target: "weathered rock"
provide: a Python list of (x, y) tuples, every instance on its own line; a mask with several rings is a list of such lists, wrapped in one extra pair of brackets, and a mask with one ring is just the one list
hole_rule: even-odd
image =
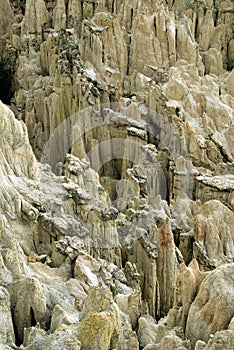
[(6, 34), (8, 25), (14, 20), (14, 14), (11, 7), (9, 0), (6, 1), (2, 2), (1, 1), (0, 10), (0, 54), (0, 58), (2, 58), (6, 41), (8, 39), (8, 35)]
[[(184, 340), (183, 327), (191, 339), (193, 347), (228, 348), (232, 340), (230, 333), (233, 329), (232, 298), (232, 276), (233, 248), (232, 230), (234, 141), (233, 136), (233, 4), (231, 0), (203, 1), (104, 0), (94, 1), (57, 0), (6, 1), (0, 3), (0, 59), (7, 63), (12, 80), (9, 103), (18, 120), (7, 107), (0, 103), (0, 282), (6, 302), (2, 310), (10, 325), (0, 332), (3, 349), (15, 347), (7, 290), (10, 294), (17, 347), (21, 344), (28, 349), (95, 349), (138, 350), (140, 345), (149, 349), (190, 349), (190, 340)], [(38, 165), (34, 154), (44, 163), (50, 163), (55, 176), (48, 165)]]
[(0, 349), (3, 350), (11, 350), (14, 348), (7, 345), (0, 344)]
[(211, 272), (205, 279), (200, 286), (199, 291), (195, 299), (190, 308), (187, 321), (186, 332), (186, 336), (190, 338), (193, 345), (199, 339), (203, 340), (207, 342), (209, 340), (210, 334), (213, 334), (220, 330), (227, 329), (230, 322), (233, 316), (233, 307), (232, 309), (234, 295), (233, 294), (233, 273), (234, 263), (230, 264), (226, 264)]
[(20, 176), (25, 176), (31, 178), (36, 178), (38, 175), (38, 166), (36, 160), (29, 143), (27, 131), (25, 124), (21, 121), (16, 120), (11, 110), (7, 106), (0, 102), (0, 120), (1, 130), (5, 130), (3, 131), (0, 143), (1, 151), (1, 162), (2, 164), (1, 171), (4, 171), (6, 177), (6, 174)]
[(38, 325), (30, 327), (24, 329), (24, 334), (23, 345), (26, 347), (32, 343), (36, 342), (39, 339), (45, 336), (46, 336), (46, 331), (43, 329)]
[(129, 316), (131, 323), (133, 329), (135, 329), (138, 323), (138, 321), (141, 311), (141, 295), (140, 291), (135, 291), (134, 289), (132, 293), (130, 288), (130, 290), (125, 293), (127, 294), (122, 294), (118, 293), (115, 297), (115, 301), (121, 310), (122, 311)]
[(99, 283), (101, 283), (101, 279), (97, 276), (101, 267), (101, 264), (96, 260), (90, 256), (86, 255), (80, 255), (76, 260), (74, 275), (75, 278), (83, 280), (88, 286), (93, 287), (98, 287)]
[(5, 344), (10, 344), (15, 343), (15, 337), (11, 313), (10, 296), (8, 292), (5, 288), (1, 287), (0, 288), (0, 325), (0, 343)]
[(185, 350), (186, 348), (187, 347), (183, 346), (183, 342), (178, 336), (174, 335), (168, 335), (163, 338), (158, 347), (158, 350), (169, 349), (167, 350), (174, 349), (181, 350)]
[(206, 348), (206, 342), (199, 340), (198, 340), (195, 345), (195, 350), (202, 350)]
[(37, 278), (23, 278), (12, 284), (10, 292), (11, 296), (13, 313), (13, 318), (16, 329), (16, 336), (18, 340), (22, 344), (23, 338), (24, 328), (34, 326), (38, 323), (43, 323), (46, 310), (46, 299), (41, 285)]
[[(225, 87), (227, 91), (230, 95), (234, 97), (234, 91), (233, 87), (234, 79), (234, 71), (232, 70), (229, 74), (225, 81)], [(234, 52), (229, 55), (231, 56), (229, 57), (234, 57)], [(234, 46), (234, 41), (232, 41), (233, 43)], [(234, 49), (232, 50), (234, 51)]]
[(67, 325), (71, 326), (75, 326), (78, 325), (79, 321), (79, 317), (78, 313), (72, 313), (68, 310), (64, 310), (60, 305), (55, 305), (54, 309), (53, 310), (50, 328), (51, 333), (52, 333), (57, 330), (62, 328)]
[(27, 0), (25, 6), (25, 15), (23, 25), (22, 32), (25, 36), (32, 35), (39, 36), (39, 41), (41, 38), (41, 34), (42, 36), (44, 26), (49, 22), (49, 15), (46, 9), (46, 5), (44, 1), (45, 0), (34, 1), (36, 0)]
[(61, 348), (61, 347), (66, 350), (80, 350), (81, 348), (81, 344), (78, 339), (78, 332), (74, 330), (62, 330), (49, 335), (47, 335), (43, 337), (39, 337), (34, 340), (36, 341), (24, 348), (27, 350), (34, 350), (38, 349), (43, 350), (45, 349), (52, 350), (56, 348)]
[(208, 273), (202, 272), (199, 269), (198, 262), (194, 259), (187, 267), (183, 262), (180, 266), (180, 270), (177, 277), (176, 286), (177, 286), (176, 291), (176, 295), (174, 303), (174, 308), (181, 308), (182, 313), (181, 318), (181, 325), (184, 330), (186, 326), (189, 309), (192, 303), (198, 292), (201, 283)]
[(183, 350), (187, 349), (184, 345), (183, 347), (183, 342), (180, 338), (175, 335), (167, 335), (169, 336), (165, 336), (162, 341), (158, 344), (151, 345), (147, 345), (144, 349), (145, 350), (161, 350), (165, 349), (172, 350), (174, 349), (179, 350)]
[(229, 330), (224, 330), (226, 331), (221, 331), (216, 333), (213, 338), (209, 340), (205, 348), (203, 349), (208, 350), (222, 350), (220, 349), (232, 350), (233, 348), (234, 336), (233, 331)]
[(90, 290), (88, 297), (85, 301), (83, 316), (84, 317), (77, 329), (78, 333), (78, 337), (82, 345), (82, 349), (94, 349), (92, 348), (108, 349), (111, 341), (111, 338), (117, 326), (117, 311), (113, 304), (111, 292), (106, 289), (94, 288)]
[(194, 224), (194, 229), (196, 242), (204, 248), (207, 254), (208, 258), (216, 262), (217, 263), (223, 261), (233, 261), (234, 255), (234, 240), (232, 232), (232, 229), (234, 221), (234, 213), (226, 207), (219, 201), (215, 200), (206, 202), (202, 207), (199, 214), (195, 217)]
[(228, 175), (216, 176), (211, 176), (201, 175), (196, 178), (197, 185), (196, 186), (196, 198), (204, 202), (211, 200), (215, 198), (223, 203), (231, 209), (233, 209), (234, 201), (234, 179), (232, 174), (226, 174)]
[(138, 337), (141, 347), (144, 347), (149, 344), (154, 344), (155, 342), (156, 337), (157, 327), (155, 320), (150, 316), (143, 316), (139, 318), (138, 323)]
[(115, 327), (115, 321), (114, 317), (111, 313), (103, 312), (91, 312), (84, 318), (80, 325), (78, 329), (78, 337), (82, 344), (82, 348), (87, 350), (95, 348), (98, 348), (106, 350), (108, 349)]
[(70, 294), (74, 296), (75, 300), (75, 305), (78, 310), (78, 311), (82, 311), (85, 299), (86, 299), (89, 288), (89, 286), (83, 282), (76, 279), (69, 279), (66, 284), (69, 290)]
[(158, 237), (157, 236), (159, 251), (158, 249), (157, 269), (157, 273), (159, 286), (161, 315), (165, 315), (173, 305), (176, 277), (178, 265), (175, 246), (171, 229), (170, 223), (167, 218), (163, 223), (159, 230)]

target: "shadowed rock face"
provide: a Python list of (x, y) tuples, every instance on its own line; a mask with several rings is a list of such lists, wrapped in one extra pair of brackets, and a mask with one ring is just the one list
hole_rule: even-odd
[(5, 36), (8, 25), (13, 21), (14, 15), (13, 11), (11, 7), (10, 1), (6, 0), (7, 1), (2, 1), (0, 5), (0, 23), (1, 21), (0, 28), (0, 58), (2, 61), (2, 55), (4, 50), (4, 46), (6, 38)]
[(232, 1), (177, 1), (105, 0), (6, 1), (0, 3), (0, 58), (14, 74), (11, 84), (13, 96), (7, 106), (0, 101), (0, 348), (9, 350), (21, 347), (28, 350), (61, 349), (166, 350), (233, 349), (233, 266), (234, 142), (233, 5)]

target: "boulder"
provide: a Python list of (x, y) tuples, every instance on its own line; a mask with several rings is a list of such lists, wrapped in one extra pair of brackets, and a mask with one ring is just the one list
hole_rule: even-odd
[(197, 295), (189, 310), (186, 328), (186, 337), (190, 338), (193, 345), (198, 339), (200, 339), (206, 342), (210, 339), (210, 335), (222, 330), (227, 329), (234, 315), (233, 305), (234, 301), (233, 283), (234, 269), (234, 263), (225, 264), (214, 270), (205, 278), (201, 284)]

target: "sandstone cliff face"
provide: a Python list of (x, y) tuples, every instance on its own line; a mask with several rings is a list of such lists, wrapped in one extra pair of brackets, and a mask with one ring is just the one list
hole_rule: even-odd
[(233, 349), (233, 272), (234, 246), (233, 234), (234, 178), (234, 115), (234, 72), (233, 1), (194, 1), (110, 0), (3, 1), (0, 5), (0, 56), (3, 69), (10, 69), (12, 76), (9, 107), (0, 102), (0, 267), (0, 345), (3, 349), (24, 348), (30, 350), (39, 349), (132, 349), (221, 349)]

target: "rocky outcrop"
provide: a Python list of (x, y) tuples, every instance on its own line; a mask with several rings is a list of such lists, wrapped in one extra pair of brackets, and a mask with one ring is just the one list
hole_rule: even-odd
[(189, 310), (188, 319), (186, 329), (186, 336), (192, 339), (193, 344), (196, 340), (201, 339), (207, 342), (209, 339), (210, 335), (222, 330), (227, 329), (233, 317), (233, 309), (231, 306), (233, 303), (233, 264), (228, 264), (222, 266), (211, 272), (203, 282), (196, 297)]
[(232, 175), (219, 175), (215, 176), (205, 175), (201, 175), (196, 178), (197, 183), (196, 188), (196, 198), (197, 198), (204, 202), (211, 200), (215, 198), (223, 203), (231, 209), (233, 209), (234, 197), (234, 193), (233, 188), (234, 184), (234, 180)]
[(194, 222), (194, 226), (195, 240), (197, 244), (197, 248), (205, 251), (209, 259), (214, 262), (214, 265), (217, 265), (221, 262), (232, 262), (234, 255), (233, 250), (234, 244), (232, 232), (232, 225), (234, 221), (234, 213), (230, 210), (219, 201), (215, 200), (206, 202), (202, 207), (199, 214), (195, 217)]
[(31, 149), (28, 138), (27, 130), (24, 123), (16, 120), (11, 110), (4, 105), (0, 101), (0, 111), (1, 117), (0, 121), (1, 125), (1, 130), (5, 130), (2, 134), (1, 141), (1, 161), (2, 165), (1, 170), (3, 173), (3, 175), (10, 175), (23, 176), (31, 178), (36, 178), (38, 174), (38, 166), (34, 155)]
[(187, 323), (187, 319), (189, 312), (190, 307), (199, 289), (200, 285), (203, 280), (208, 274), (200, 271), (196, 260), (195, 259), (187, 266), (183, 263), (181, 264), (179, 273), (177, 276), (176, 287), (177, 285), (174, 307), (179, 308), (179, 312), (181, 315), (181, 326), (185, 329)]
[[(17, 325), (16, 334), (17, 338), (22, 342), (23, 340), (24, 328), (37, 325), (37, 323), (42, 324), (46, 309), (46, 299), (42, 289), (42, 287), (37, 279), (30, 278), (28, 279), (17, 280), (17, 282), (14, 286), (14, 284), (10, 287), (10, 291), (12, 295), (12, 304), (13, 316), (14, 324)], [(27, 300), (27, 302), (24, 301)]]
[(6, 1), (2, 2), (0, 6), (0, 24), (1, 22), (0, 29), (0, 57), (1, 59), (3, 54), (5, 43), (7, 38), (7, 34), (6, 33), (8, 25), (14, 21), (14, 14), (11, 7), (10, 2), (9, 0)]
[(34, 350), (38, 348), (38, 344), (41, 344), (39, 345), (41, 349), (46, 349), (51, 350), (57, 347), (62, 347), (63, 349), (70, 350), (68, 349), (75, 350), (79, 350), (81, 349), (81, 345), (78, 339), (77, 338), (77, 332), (73, 330), (69, 330), (69, 332), (65, 330), (61, 330), (54, 333), (50, 335), (41, 334), (37, 335), (33, 340), (33, 338), (31, 339), (32, 343), (29, 345), (25, 347), (25, 349), (30, 350)]
[[(30, 139), (37, 156), (40, 157), (45, 142), (53, 132), (55, 128), (67, 118), (91, 105), (102, 103), (118, 102), (121, 96), (137, 95), (138, 101), (146, 101), (150, 108), (158, 111), (162, 114), (170, 114), (169, 109), (164, 106), (157, 86), (161, 87), (169, 106), (180, 109), (180, 115), (189, 125), (189, 115), (192, 111), (205, 121), (196, 119), (199, 126), (208, 127), (215, 133), (215, 141), (209, 139), (211, 134), (205, 135), (206, 142), (196, 135), (194, 125), (189, 126), (192, 130), (188, 133), (188, 125), (181, 125), (187, 138), (187, 143), (191, 143), (190, 152), (194, 148), (193, 158), (202, 150), (204, 154), (209, 151), (208, 158), (216, 164), (214, 157), (223, 158), (220, 154), (220, 144), (224, 149), (223, 153), (228, 153), (224, 134), (218, 135), (221, 131), (216, 121), (208, 123), (213, 119), (214, 112), (208, 100), (204, 97), (209, 89), (216, 104), (215, 111), (222, 109), (222, 114), (224, 119), (222, 128), (231, 123), (229, 119), (231, 101), (225, 98), (231, 78), (225, 77), (226, 84), (214, 78), (203, 77), (204, 69), (209, 73), (208, 63), (212, 61), (212, 73), (222, 74), (223, 64), (228, 54), (228, 44), (231, 40), (231, 4), (227, 11), (217, 8), (220, 23), (214, 23), (211, 3), (205, 3), (198, 9), (196, 3), (183, 5), (178, 2), (168, 6), (163, 2), (152, 4), (150, 2), (138, 3), (134, 1), (129, 5), (124, 2), (121, 6), (116, 0), (111, 7), (102, 1), (94, 6), (85, 1), (80, 4), (69, 1), (66, 6), (64, 1), (58, 1), (56, 5), (47, 4), (43, 1), (37, 2), (32, 15), (28, 15), (34, 2), (26, 1), (25, 16), (16, 33), (11, 33), (10, 40), (14, 38), (14, 44), (18, 40), (17, 47), (20, 65), (16, 75), (20, 86), (16, 94), (16, 112), (19, 117), (25, 119), (29, 130)], [(205, 29), (208, 22), (210, 30), (209, 34)], [(138, 51), (140, 46), (142, 55), (139, 59)], [(62, 146), (58, 142), (55, 146), (62, 150)], [(28, 90), (33, 103), (29, 103)], [(222, 88), (222, 98), (217, 93)], [(196, 161), (202, 164), (202, 157)], [(215, 148), (214, 152), (210, 152), (209, 148)], [(203, 164), (210, 162), (204, 158)], [(164, 70), (170, 67), (169, 74)], [(191, 102), (197, 106), (191, 108)], [(222, 55), (217, 55), (222, 48)], [(183, 11), (184, 18), (179, 17)], [(191, 14), (194, 9), (194, 18)], [(207, 145), (207, 152), (204, 141)]]
[(233, 332), (229, 330), (224, 330), (226, 331), (222, 331), (218, 332), (214, 335), (212, 334), (210, 339), (207, 344), (207, 346), (205, 342), (201, 341), (200, 340), (196, 342), (195, 350), (203, 349), (207, 350), (210, 349), (214, 350), (222, 348), (224, 348), (228, 350), (233, 348)]
[(10, 296), (7, 290), (3, 287), (1, 287), (0, 292), (1, 307), (0, 311), (1, 319), (1, 323), (0, 342), (3, 344), (9, 343), (10, 344), (15, 342), (15, 338), (13, 324), (11, 314)]
[(234, 96), (233, 85), (233, 1), (158, 1), (144, 0), (82, 1), (8, 0), (0, 3), (0, 84), (5, 87), (5, 70), (10, 71), (7, 96), (0, 96), (9, 106), (0, 103), (0, 318), (0, 347), (33, 349), (127, 349), (214, 349), (231, 347), (233, 326), (233, 216), (233, 166), (234, 162), (233, 123)]

